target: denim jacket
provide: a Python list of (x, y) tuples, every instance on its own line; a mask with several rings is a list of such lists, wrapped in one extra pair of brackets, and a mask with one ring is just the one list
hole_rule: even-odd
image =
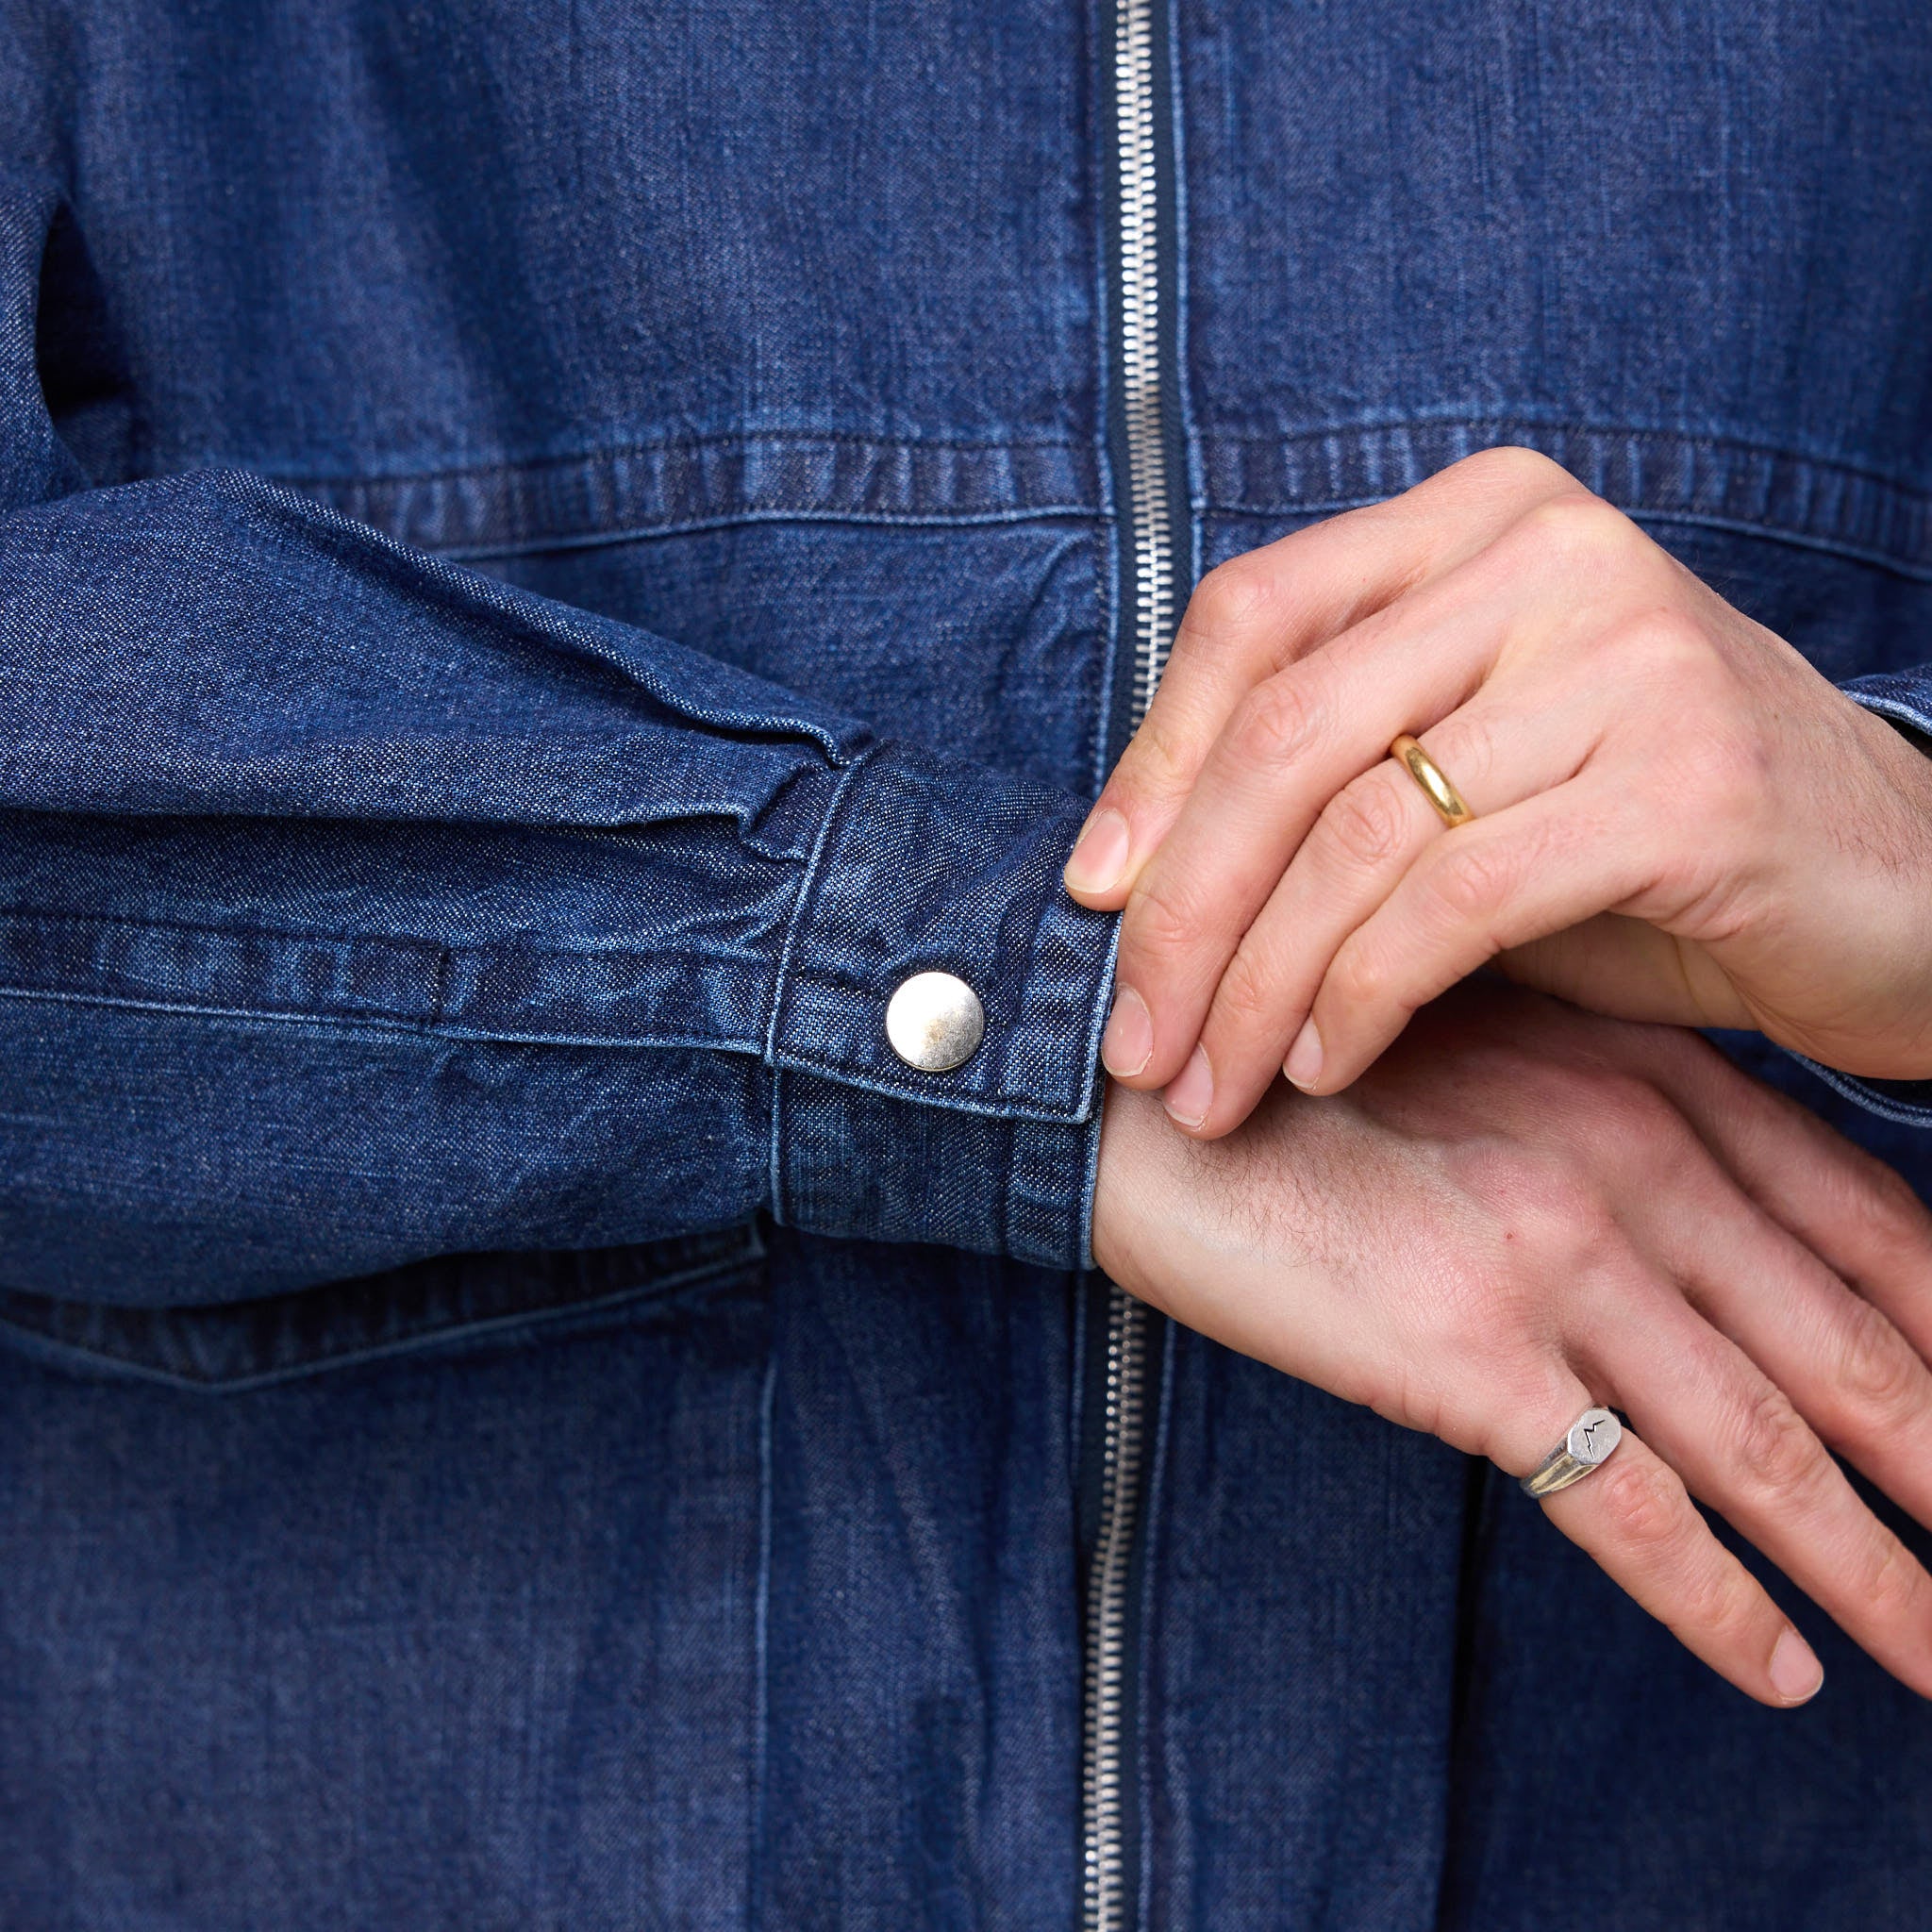
[[(1119, 1305), (1087, 1268), (1111, 926), (1058, 890), (1074, 829), (1150, 689), (1187, 586), (1214, 563), (1502, 441), (1544, 449), (1868, 704), (1931, 731), (1932, 21), (1911, 3), (1158, 0), (791, 8), (761, 0), (525, 8), (491, 0), (11, 0), (0, 19), (0, 1925), (361, 1926), (1548, 1926), (1582, 1895), (1625, 1924), (1921, 1924), (1932, 1738), (1906, 1693), (1821, 1638), (1841, 1716), (1742, 1711), (1479, 1469)], [(1924, 1183), (1926, 1099), (1741, 1051)], [(895, 988), (928, 968), (964, 978), (985, 1008), (983, 1043), (945, 1074), (901, 1060), (882, 1024)], [(1631, 1841), (1537, 1828), (1614, 1737)], [(1850, 1711), (1894, 1780), (1875, 1793), (1830, 1757)], [(1116, 1464), (1124, 1348), (1135, 1460)]]

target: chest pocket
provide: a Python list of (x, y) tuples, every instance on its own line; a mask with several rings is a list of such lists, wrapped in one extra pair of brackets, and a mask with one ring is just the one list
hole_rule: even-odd
[(525, 1253), (440, 1257), (357, 1279), (247, 1302), (180, 1307), (133, 1307), (0, 1291), (0, 1339), (38, 1359), (89, 1375), (136, 1379), (209, 1392), (239, 1392), (320, 1373), (418, 1353), (523, 1342), (537, 1331), (572, 1331), (603, 1320), (684, 1319), (756, 1287), (762, 1271), (764, 1249), (755, 1224), (745, 1224), (655, 1243), (577, 1253)]

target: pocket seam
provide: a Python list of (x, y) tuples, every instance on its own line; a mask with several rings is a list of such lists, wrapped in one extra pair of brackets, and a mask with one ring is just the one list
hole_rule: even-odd
[[(643, 1299), (671, 1301), (690, 1290), (757, 1271), (767, 1254), (755, 1222), (711, 1233), (715, 1240), (737, 1236), (724, 1247), (682, 1266), (652, 1271), (620, 1286), (548, 1302), (528, 1301), (477, 1316), (456, 1315), (409, 1333), (330, 1350), (325, 1346), (296, 1359), (250, 1373), (201, 1374), (165, 1365), (134, 1350), (91, 1345), (21, 1316), (21, 1305), (44, 1299), (15, 1294), (0, 1295), (0, 1330), (26, 1355), (56, 1366), (201, 1394), (243, 1393), (575, 1318), (598, 1314)], [(218, 1319), (356, 1286), (342, 1282), (266, 1300), (192, 1308), (124, 1311), (164, 1321), (169, 1317)], [(44, 1298), (49, 1308), (88, 1307)]]

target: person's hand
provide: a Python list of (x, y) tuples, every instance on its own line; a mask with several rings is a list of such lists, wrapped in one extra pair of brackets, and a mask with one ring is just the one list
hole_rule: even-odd
[(1817, 1659), (1759, 1585), (1711, 1532), (1686, 1491), (1722, 1512), (1888, 1669), (1922, 1695), (1932, 1695), (1932, 1579), (1857, 1496), (1825, 1445), (1841, 1453), (1921, 1522), (1932, 1522), (1932, 1224), (1904, 1181), (1793, 1103), (1744, 1076), (1694, 1034), (1599, 1019), (1490, 980), (1439, 1001), (1347, 1095), (1311, 1099), (1279, 1084), (1241, 1132), (1205, 1145), (1172, 1131), (1155, 1096), (1109, 1087), (1092, 1221), (1095, 1259), (1122, 1285), (1196, 1330), (1522, 1475), (1594, 1404), (1622, 1409), (1633, 1426), (1605, 1464), (1542, 1504), (1552, 1521), (1696, 1654), (1754, 1698), (1791, 1705), (1817, 1688)]
[[(1898, 1078), (1932, 1074), (1932, 759), (1835, 689), (1792, 648), (1727, 605), (1622, 515), (1541, 456), (1496, 449), (1465, 460), (1395, 500), (1340, 517), (1220, 566), (1195, 591), (1150, 713), (1106, 786), (1067, 870), (1069, 891), (1089, 907), (1125, 909), (1105, 1063), (1130, 1087), (1165, 1087), (1174, 1118), (1208, 1137), (1243, 1119), (1278, 1071), (1314, 1093), (1342, 1089), (1396, 1036), (1415, 1009), (1496, 954), (1509, 974), (1620, 1017), (1754, 1028), (1840, 1070)], [(1389, 747), (1400, 733), (1414, 733), (1476, 814), (1450, 832)]]

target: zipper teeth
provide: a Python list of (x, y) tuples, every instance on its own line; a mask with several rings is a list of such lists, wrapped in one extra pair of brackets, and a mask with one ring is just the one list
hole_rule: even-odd
[(1087, 1932), (1119, 1932), (1125, 1922), (1126, 1879), (1123, 1831), (1124, 1725), (1127, 1591), (1141, 1475), (1146, 1309), (1115, 1285), (1109, 1287), (1100, 1523), (1090, 1582), (1085, 1729), (1083, 1920)]
[[(1114, 76), (1120, 190), (1121, 357), (1134, 587), (1134, 723), (1144, 716), (1163, 667), (1173, 623), (1173, 541), (1164, 470), (1159, 347), (1158, 165), (1153, 75), (1152, 0), (1117, 0)], [(1128, 1592), (1143, 1473), (1147, 1309), (1116, 1285), (1109, 1285), (1099, 1528), (1089, 1581), (1083, 1784), (1083, 1924), (1086, 1932), (1121, 1932), (1127, 1923), (1126, 1849), (1124, 1836), (1124, 1726)]]
[(1115, 48), (1117, 127), (1119, 151), (1123, 394), (1127, 446), (1135, 597), (1136, 657), (1132, 712), (1137, 724), (1148, 708), (1164, 663), (1173, 620), (1173, 546), (1163, 460), (1159, 354), (1158, 203), (1152, 55), (1151, 0), (1119, 0)]

